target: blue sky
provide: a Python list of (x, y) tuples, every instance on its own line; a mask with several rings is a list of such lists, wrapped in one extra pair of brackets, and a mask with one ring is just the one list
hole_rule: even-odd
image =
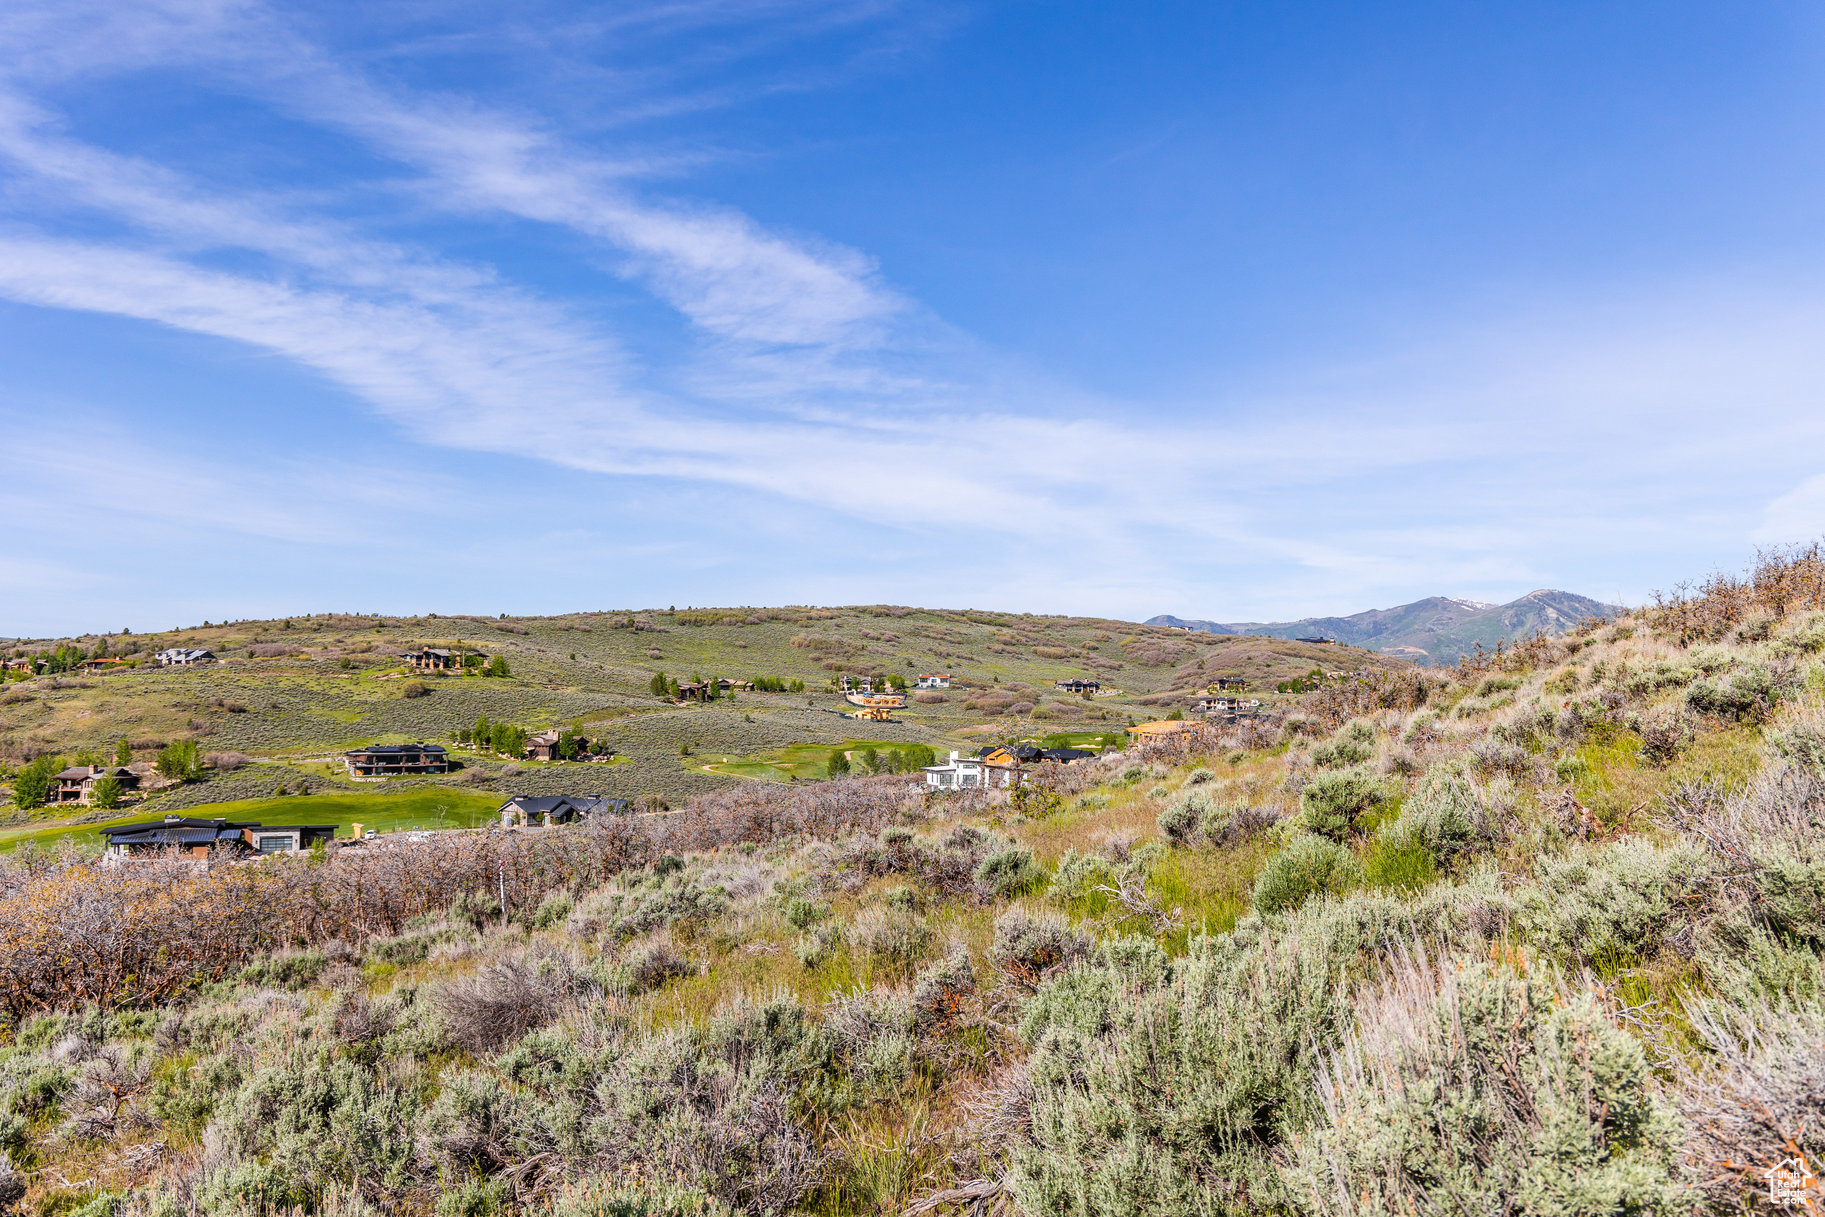
[(1497, 601), (1546, 585), (1629, 602), (1825, 527), (1825, 15), (1803, 4), (1162, 4), (798, 2), (268, 4), (235, 0), (15, 0), (0, 9), (0, 417), (10, 456), (0, 477), (0, 633), (33, 635), (328, 610), (534, 613), (650, 605), (880, 602), (1248, 621), (1348, 612), (1441, 593)]

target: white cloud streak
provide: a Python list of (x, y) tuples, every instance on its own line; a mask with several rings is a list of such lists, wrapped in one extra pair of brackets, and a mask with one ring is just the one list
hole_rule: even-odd
[[(1528, 557), (1543, 536), (1576, 537), (1596, 510), (1619, 532), (1664, 541), (1690, 522), (1653, 516), (1690, 507), (1668, 482), (1727, 456), (1735, 469), (1805, 412), (1825, 383), (1818, 302), (1790, 292), (1741, 298), (1703, 285), (1679, 306), (1451, 336), (1381, 365), (1339, 368), (1271, 398), (1133, 406), (1074, 395), (971, 345), (890, 287), (863, 253), (774, 231), (728, 206), (655, 199), (643, 186), (649, 165), (564, 138), (544, 121), (390, 83), (352, 68), (252, 0), (140, 4), (15, 4), (0, 19), (0, 160), (8, 169), (0, 253), (0, 295), (29, 304), (136, 318), (274, 352), (338, 383), (428, 443), (524, 456), (592, 472), (719, 483), (929, 535), (987, 533), (998, 546), (1072, 537), (1077, 567), (1118, 567), (1132, 575), (1098, 581), (1103, 598), (1196, 595), (1215, 565), (1268, 564), (1311, 572), (1345, 596), (1452, 572), (1480, 587), (1541, 578)], [(321, 201), (206, 179), (72, 137), (52, 98), (97, 78), (179, 68), (318, 131), (348, 138), (403, 173), (410, 198), (448, 215), (526, 222), (582, 239), (616, 272), (674, 310), (693, 341), (685, 358), (654, 365), (584, 312), (505, 281), (497, 272), (380, 236)], [(1229, 615), (1271, 616), (1307, 592), (1293, 577), (1277, 602), (1255, 592), (1229, 600)], [(1810, 481), (1769, 509), (1758, 536), (1810, 516)], [(1009, 589), (1059, 585), (1036, 556), (1007, 571)], [(669, 5), (654, 21), (725, 20), (725, 8)], [(1724, 402), (1736, 426), (1700, 438), (1693, 424)], [(109, 236), (58, 230), (78, 212), (119, 228)], [(350, 185), (400, 190), (392, 177)]]

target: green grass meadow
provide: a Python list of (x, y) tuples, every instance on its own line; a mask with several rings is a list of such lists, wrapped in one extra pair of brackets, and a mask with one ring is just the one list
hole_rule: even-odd
[[(313, 794), (215, 803), (177, 813), (199, 817), (254, 821), (269, 824), (335, 824), (344, 837), (353, 822), (383, 832), (420, 829), (465, 828), (484, 826), (504, 800), (500, 795), (448, 790), (415, 790), (393, 794)], [(27, 842), (46, 847), (66, 838), (100, 840), (96, 832), (103, 827), (163, 820), (163, 814), (139, 814), (104, 822), (77, 825), (59, 824), (0, 829), (0, 853)]]

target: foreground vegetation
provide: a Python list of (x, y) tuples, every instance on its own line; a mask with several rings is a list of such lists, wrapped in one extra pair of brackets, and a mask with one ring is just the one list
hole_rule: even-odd
[(490, 834), (193, 872), (105, 871), (78, 857), (23, 852), (0, 870), (0, 1136), (11, 1164), (0, 1190), (32, 1213), (608, 1214), (990, 1212), (1044, 1215), (1274, 1213), (1676, 1214), (1767, 1210), (1760, 1173), (1787, 1157), (1825, 1153), (1825, 563), (1817, 550), (1767, 557), (1747, 580), (1720, 580), (1625, 619), (1477, 658), (1447, 673), (1386, 672), (1318, 689), (1289, 712), (1056, 770), (1014, 795), (929, 797), (901, 776), (730, 786), (674, 812), (536, 833)]

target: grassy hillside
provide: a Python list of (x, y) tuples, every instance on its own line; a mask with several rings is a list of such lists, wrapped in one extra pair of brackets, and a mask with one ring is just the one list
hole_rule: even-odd
[(1617, 1213), (1769, 1212), (1762, 1170), (1825, 1148), (1825, 557), (1814, 549), (1643, 615), (1418, 679), (1400, 672), (1325, 686), (1265, 719), (1062, 769), (1016, 795), (927, 796), (901, 778), (730, 783), (673, 814), (533, 833), (451, 834), (428, 843), (168, 876), (35, 856), (0, 868), (0, 1124), (12, 1169), (0, 1181), (32, 1213), (840, 1214), (1005, 1212), (1040, 1217), (1116, 1214)]
[[(1263, 688), (1316, 667), (1342, 672), (1391, 661), (1363, 653), (1270, 640), (1227, 639), (1103, 620), (877, 607), (597, 613), (538, 619), (309, 617), (211, 626), (156, 635), (26, 641), (6, 649), (12, 656), (104, 652), (138, 664), (103, 676), (65, 673), (9, 682), (0, 693), (0, 758), (14, 766), (44, 753), (89, 760), (111, 759), (121, 738), (142, 761), (173, 741), (195, 740), (205, 752), (239, 754), (251, 761), (158, 797), (146, 810), (170, 810), (286, 792), (372, 791), (349, 783), (329, 758), (355, 745), (422, 740), (447, 741), (482, 716), (533, 729), (576, 725), (618, 753), (614, 767), (508, 764), (510, 758), (460, 751), (466, 769), (443, 780), (406, 783), (507, 793), (600, 793), (678, 801), (748, 777), (823, 776), (805, 763), (863, 734), (890, 743), (925, 743), (941, 750), (1068, 729), (1109, 730), (1169, 712), (1217, 676), (1244, 676)], [(864, 724), (848, 717), (834, 687), (841, 673), (915, 675), (950, 672), (959, 687), (919, 699), (895, 724)], [(748, 693), (707, 706), (673, 707), (654, 697), (647, 686), (656, 673), (804, 681), (806, 693)], [(467, 648), (506, 660), (511, 676), (410, 675), (398, 654), (424, 645)], [(224, 662), (196, 668), (158, 669), (147, 657), (171, 645), (209, 649)], [(1116, 691), (1093, 700), (1056, 694), (1051, 684), (1068, 677), (1096, 677)], [(782, 767), (781, 749), (803, 754)]]

